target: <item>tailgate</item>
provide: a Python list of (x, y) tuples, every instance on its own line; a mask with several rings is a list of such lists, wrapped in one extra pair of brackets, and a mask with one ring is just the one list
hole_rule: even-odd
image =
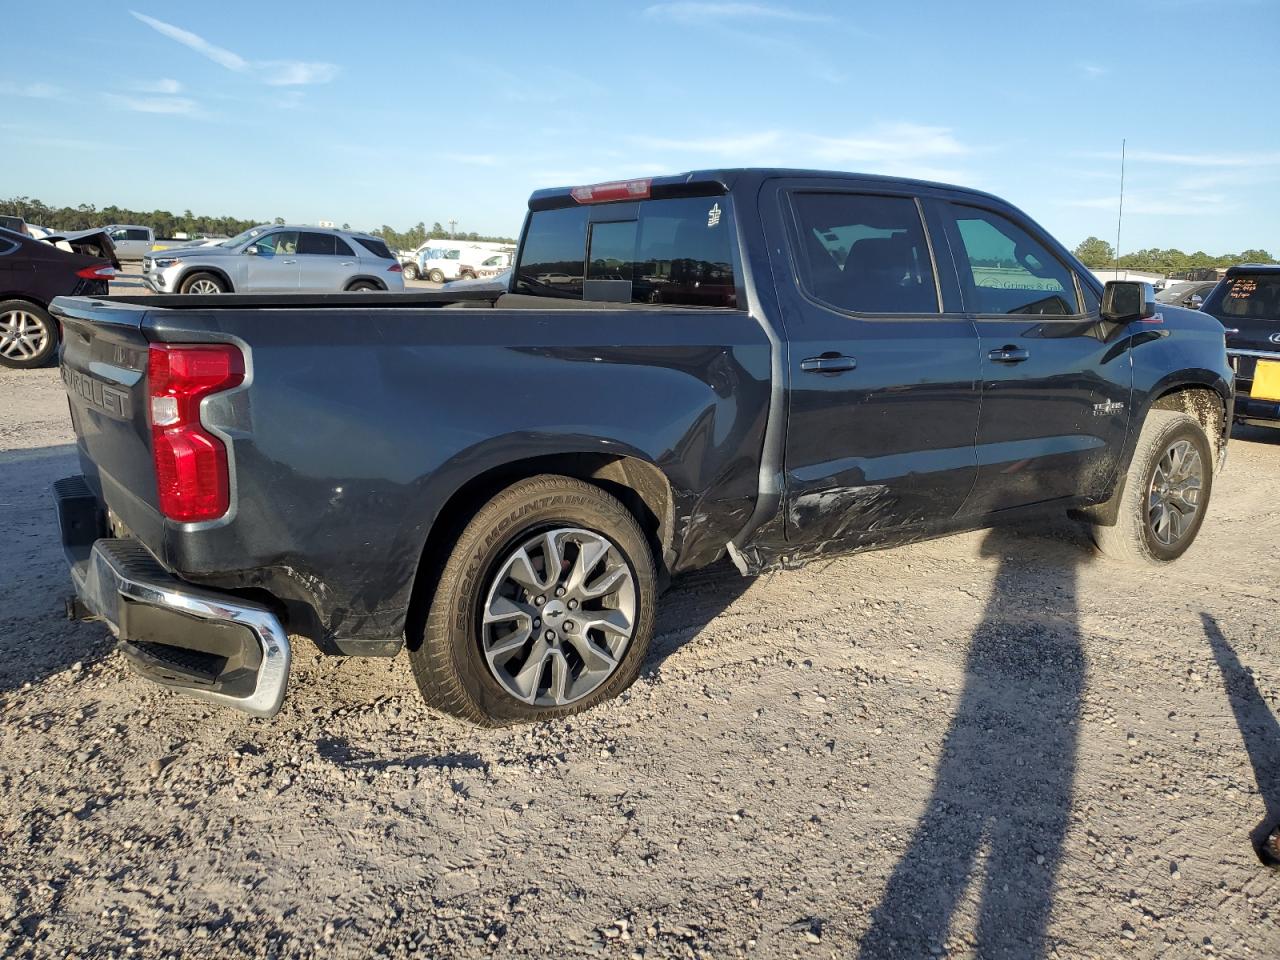
[(112, 303), (84, 298), (56, 298), (50, 310), (61, 322), (64, 331), (59, 364), (69, 404), (82, 470), (92, 491), (127, 529), (154, 548), (159, 542), (163, 523), (156, 508), (157, 488), (152, 460), (146, 377), (148, 343), (140, 329), (147, 309), (132, 304)]

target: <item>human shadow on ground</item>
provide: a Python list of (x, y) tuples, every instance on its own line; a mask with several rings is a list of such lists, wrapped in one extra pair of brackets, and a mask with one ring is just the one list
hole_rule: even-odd
[(1078, 622), (1077, 567), (1088, 555), (1075, 543), (1027, 537), (999, 527), (984, 536), (982, 554), (1001, 558), (989, 602), (968, 646), (963, 688), (936, 767), (933, 790), (904, 855), (896, 865), (861, 944), (860, 957), (871, 960), (887, 957), (927, 957), (943, 948), (965, 892), (974, 885), (978, 901), (975, 955), (985, 958), (1039, 958), (1048, 952), (1046, 932), (1071, 811), (1085, 668)]
[(1219, 668), (1232, 710), (1253, 770), (1255, 780), (1264, 805), (1264, 817), (1248, 835), (1255, 853), (1264, 864), (1275, 865), (1276, 861), (1262, 846), (1270, 833), (1280, 827), (1280, 724), (1259, 690), (1251, 671), (1243, 665), (1213, 615), (1201, 613), (1203, 628)]
[(66, 619), (64, 601), (73, 591), (60, 543), (58, 524), (50, 488), (53, 481), (79, 472), (74, 444), (0, 451), (0, 598), (0, 694), (21, 688), (28, 683), (36, 683), (79, 662), (87, 663), (106, 655), (114, 643), (103, 624), (73, 624)]

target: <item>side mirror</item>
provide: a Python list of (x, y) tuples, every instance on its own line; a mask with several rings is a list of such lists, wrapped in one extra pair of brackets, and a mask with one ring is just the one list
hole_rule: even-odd
[(1101, 305), (1101, 316), (1104, 320), (1121, 324), (1148, 319), (1156, 315), (1157, 307), (1154, 290), (1151, 284), (1139, 281), (1122, 281), (1114, 280), (1106, 283)]
[(250, 245), (244, 252), (248, 255), (255, 256), (259, 255), (259, 248), (255, 245)]
[(1203, 299), (1198, 293), (1190, 297), (1187, 304), (1191, 309), (1198, 310), (1202, 307)]

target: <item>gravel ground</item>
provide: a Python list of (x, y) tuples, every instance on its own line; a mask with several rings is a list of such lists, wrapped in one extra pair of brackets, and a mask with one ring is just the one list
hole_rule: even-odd
[(569, 721), (497, 731), (472, 729), (424, 710), (403, 660), (320, 659), (303, 643), (285, 710), (270, 722), (199, 704), (132, 677), (99, 624), (70, 624), (61, 617), (67, 584), (46, 487), (77, 466), (57, 371), (0, 374), (0, 562), (8, 604), (0, 615), (0, 956), (554, 957), (1280, 957), (1280, 876), (1260, 867), (1248, 837), (1268, 809), (1280, 813), (1276, 480), (1280, 432), (1238, 430), (1198, 545), (1168, 571), (1129, 570), (1101, 562), (1068, 522), (977, 533), (749, 580), (721, 567), (682, 580), (666, 597), (651, 658), (625, 697)]

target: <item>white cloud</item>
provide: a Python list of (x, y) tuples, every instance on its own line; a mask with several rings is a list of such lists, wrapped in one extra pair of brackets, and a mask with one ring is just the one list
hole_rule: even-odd
[(198, 104), (192, 99), (180, 97), (138, 97), (115, 94), (106, 94), (107, 101), (119, 108), (143, 113), (181, 115), (190, 115), (198, 112)]
[(1084, 76), (1090, 79), (1095, 79), (1103, 76), (1111, 72), (1108, 67), (1093, 62), (1085, 61), (1077, 63), (1077, 67)]
[[(1253, 153), (1243, 152), (1215, 153), (1196, 153), (1140, 150), (1126, 150), (1125, 161), (1177, 166), (1242, 168), (1280, 165), (1280, 152)], [(1081, 155), (1093, 158), (1112, 160), (1118, 164), (1120, 160), (1120, 151), (1110, 152), (1095, 152)]]
[[(1124, 214), (1169, 216), (1220, 214), (1237, 208), (1227, 196), (1222, 194), (1175, 194), (1163, 193), (1153, 194), (1127, 191), (1124, 198)], [(1084, 209), (1102, 210), (1114, 213), (1119, 210), (1119, 195), (1068, 200), (1066, 206)]]
[(214, 44), (195, 33), (135, 11), (130, 11), (133, 17), (165, 36), (191, 49), (231, 71), (255, 76), (260, 81), (272, 86), (292, 86), (326, 83), (337, 77), (339, 67), (333, 63), (289, 60), (250, 61), (234, 52)]
[(138, 12), (130, 10), (131, 16), (165, 36), (192, 49), (216, 63), (230, 70), (242, 72), (249, 70), (249, 62), (233, 52), (215, 45), (196, 34), (176, 26)]
[(503, 160), (495, 155), (489, 154), (447, 153), (442, 155), (442, 159), (462, 165), (488, 167), (496, 167), (503, 164)]
[(729, 20), (748, 19), (817, 23), (831, 21), (829, 16), (801, 11), (786, 7), (747, 2), (669, 2), (650, 5), (644, 9), (645, 16), (688, 23), (703, 22), (722, 23)]
[(783, 137), (778, 131), (762, 131), (757, 133), (684, 139), (638, 136), (632, 138), (633, 142), (650, 150), (689, 154), (737, 155), (756, 153), (776, 146)]
[(339, 69), (337, 65), (330, 63), (280, 60), (263, 62), (255, 65), (258, 69), (264, 82), (274, 86), (292, 86), (316, 84), (329, 82), (337, 76)]
[(136, 91), (144, 93), (168, 95), (176, 95), (182, 91), (182, 85), (179, 81), (169, 78), (162, 78), (154, 81), (142, 81), (133, 86)]
[(0, 95), (24, 97), (38, 99), (57, 99), (62, 97), (64, 91), (53, 85), (40, 82), (27, 83), (23, 84), (8, 82), (0, 82)]

